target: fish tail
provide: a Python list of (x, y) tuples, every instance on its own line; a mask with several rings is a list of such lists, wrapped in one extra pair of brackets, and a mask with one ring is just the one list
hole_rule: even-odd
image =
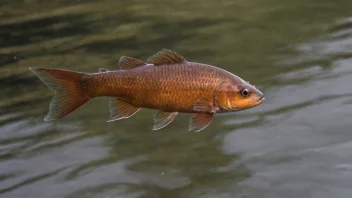
[(82, 91), (81, 86), (81, 82), (84, 77), (89, 75), (89, 74), (70, 71), (58, 69), (44, 68), (34, 68), (30, 67), (29, 70), (39, 77), (42, 82), (51, 90), (55, 93), (51, 101), (48, 113), (44, 119), (44, 121), (56, 120), (68, 114), (84, 104), (88, 101), (91, 97)]

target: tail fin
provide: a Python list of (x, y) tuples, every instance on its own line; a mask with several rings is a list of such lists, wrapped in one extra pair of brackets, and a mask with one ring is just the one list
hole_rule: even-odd
[(91, 98), (81, 90), (80, 82), (84, 76), (90, 74), (69, 71), (65, 70), (45, 68), (29, 68), (29, 69), (40, 78), (47, 87), (52, 90), (55, 94), (50, 104), (49, 111), (44, 120), (46, 121), (55, 120), (60, 118), (68, 114), (84, 104)]

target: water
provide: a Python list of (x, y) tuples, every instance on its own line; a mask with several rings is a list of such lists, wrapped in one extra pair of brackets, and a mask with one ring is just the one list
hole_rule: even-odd
[[(187, 197), (216, 198), (239, 197), (271, 197), (348, 198), (352, 196), (352, 17), (350, 0), (321, 1), (307, 0), (253, 1), (229, 0), (179, 1), (105, 0), (51, 1), (29, 0), (8, 1), (2, 0), (0, 4), (0, 67), (0, 197), (8, 198), (115, 197)], [(129, 56), (145, 60), (163, 47), (178, 52), (188, 60), (216, 65), (238, 75), (256, 85), (266, 96), (266, 102), (258, 107), (241, 112), (218, 115), (209, 127), (199, 133), (187, 132), (189, 115), (179, 114), (171, 124), (159, 131), (151, 131), (153, 111), (144, 109), (128, 120), (110, 123), (105, 122), (108, 118), (107, 98), (95, 99), (63, 119), (53, 122), (43, 122), (52, 94), (28, 69), (29, 66), (60, 68), (95, 73), (100, 66), (114, 70), (121, 55)]]

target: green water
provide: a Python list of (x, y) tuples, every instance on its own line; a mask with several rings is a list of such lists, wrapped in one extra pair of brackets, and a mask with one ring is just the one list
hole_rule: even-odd
[[(352, 191), (352, 0), (255, 0), (251, 1), (237, 0), (177, 0), (101, 0), (60, 0), (0, 0), (0, 197), (9, 198), (81, 198), (139, 197), (162, 198), (225, 198), (242, 197), (295, 198), (299, 197), (320, 198), (351, 198)], [(256, 85), (266, 96), (265, 103), (255, 108), (240, 112), (218, 115), (206, 129), (198, 133), (187, 131), (189, 115), (180, 113), (171, 124), (159, 131), (151, 131), (154, 110), (143, 109), (130, 119), (108, 123), (109, 113), (107, 103), (109, 98), (97, 98), (71, 114), (57, 121), (44, 122), (52, 94), (27, 67), (52, 67), (85, 72), (95, 72), (101, 67), (117, 70), (117, 62), (121, 56), (129, 56), (144, 60), (163, 48), (174, 50), (190, 61), (211, 64), (227, 70)]]

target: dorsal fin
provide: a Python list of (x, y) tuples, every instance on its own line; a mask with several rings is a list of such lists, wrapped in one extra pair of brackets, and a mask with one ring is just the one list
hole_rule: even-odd
[(122, 56), (119, 61), (118, 64), (118, 65), (120, 68), (121, 69), (130, 69), (140, 66), (145, 65), (147, 64), (137, 59), (125, 56)]
[(98, 72), (102, 73), (103, 72), (108, 72), (109, 70), (105, 68), (100, 68), (99, 67)]
[(149, 63), (156, 65), (168, 64), (177, 63), (187, 62), (187, 60), (177, 53), (167, 49), (162, 49), (157, 53), (149, 58), (147, 61)]

